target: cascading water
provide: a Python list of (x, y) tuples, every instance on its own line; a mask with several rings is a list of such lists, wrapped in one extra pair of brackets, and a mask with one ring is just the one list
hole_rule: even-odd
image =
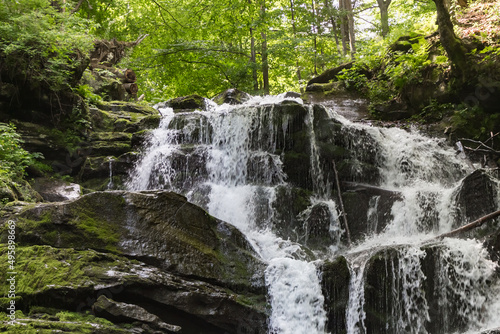
[[(345, 230), (339, 218), (328, 160), (324, 158), (324, 143), (319, 143), (316, 138), (327, 138), (328, 145), (334, 146), (316, 121), (318, 110), (314, 106), (303, 105), (301, 100), (278, 97), (254, 98), (242, 105), (216, 105), (206, 100), (207, 109), (186, 113), (175, 113), (169, 108), (160, 108), (163, 117), (159, 128), (152, 132), (149, 144), (131, 176), (128, 186), (131, 190), (168, 189), (184, 194), (191, 201), (207, 209), (209, 213), (236, 226), (246, 235), (258, 253), (269, 265), (265, 273), (270, 307), (269, 333), (328, 333), (328, 318), (317, 261), (344, 255), (350, 272), (349, 299), (346, 306), (345, 333), (450, 333), (497, 325), (493, 316), (480, 312), (480, 303), (487, 303), (490, 311), (500, 309), (492, 296), (497, 296), (494, 262), (490, 261), (481, 245), (475, 241), (451, 240), (429, 244), (422, 243), (439, 233), (449, 231), (461, 218), (454, 208), (458, 182), (466, 175), (468, 166), (440, 141), (395, 128), (385, 129), (351, 122), (336, 114), (334, 110), (328, 110), (328, 120), (340, 125), (340, 140), (351, 153), (350, 174), (354, 180), (363, 179), (363, 162), (368, 160), (379, 180), (376, 187), (398, 195), (384, 222), (378, 214), (384, 205), (383, 195), (375, 194), (367, 200), (365, 238), (358, 239), (355, 245), (349, 249), (342, 245)], [(386, 288), (384, 306), (389, 317), (378, 332), (373, 330), (368, 323), (372, 315), (367, 309), (371, 297), (366, 295), (367, 287), (380, 257), (383, 265)], [(293, 204), (302, 210), (293, 215), (276, 209), (297, 201), (299, 193), (307, 193), (307, 204)], [(461, 306), (457, 311), (447, 306), (451, 299), (460, 301)], [(428, 324), (438, 316), (444, 323), (435, 329)], [(436, 254), (439, 261), (425, 265), (429, 253)], [(448, 325), (446, 319), (459, 319), (460, 327)], [(296, 221), (288, 226), (282, 226), (289, 218)], [(428, 277), (431, 266), (437, 278)], [(318, 221), (327, 221), (324, 229)], [(366, 158), (367, 151), (373, 158)], [(303, 110), (303, 118), (297, 117)]]

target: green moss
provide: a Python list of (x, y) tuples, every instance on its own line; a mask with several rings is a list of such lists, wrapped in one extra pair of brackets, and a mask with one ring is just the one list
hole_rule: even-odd
[[(136, 262), (115, 255), (99, 253), (93, 250), (80, 251), (68, 248), (63, 249), (46, 246), (18, 246), (16, 250), (16, 262), (15, 269), (17, 273), (16, 278), (16, 294), (23, 299), (30, 299), (30, 296), (42, 292), (63, 287), (80, 288), (91, 287), (105, 276), (105, 272), (112, 268), (126, 272), (130, 271), (129, 267)], [(7, 244), (0, 244), (1, 255), (0, 260), (7, 264)], [(0, 295), (7, 295), (8, 286), (3, 283), (0, 287)], [(2, 266), (0, 270), (1, 276), (6, 278), (8, 270), (7, 266)]]
[[(15, 334), (20, 333), (24, 334), (47, 333), (63, 333), (86, 334), (121, 334), (130, 333), (125, 328), (121, 328), (104, 319), (93, 316), (89, 314), (78, 313), (62, 311), (55, 316), (46, 317), (43, 314), (36, 318), (29, 318), (20, 315), (16, 317), (16, 322), (13, 326), (5, 322), (0, 324), (0, 331), (3, 333), (10, 333)], [(0, 319), (6, 317), (6, 313), (0, 313)]]

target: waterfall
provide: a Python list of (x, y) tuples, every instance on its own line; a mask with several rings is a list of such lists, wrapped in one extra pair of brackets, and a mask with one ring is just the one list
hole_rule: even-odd
[[(346, 258), (350, 278), (343, 333), (436, 333), (449, 334), (460, 331), (500, 326), (493, 312), (500, 309), (497, 296), (500, 289), (495, 274), (496, 267), (479, 242), (468, 240), (445, 240), (441, 242), (425, 243), (439, 233), (449, 231), (463, 219), (454, 207), (461, 179), (470, 171), (466, 162), (442, 141), (397, 128), (381, 128), (346, 120), (333, 109), (323, 109), (304, 104), (299, 98), (273, 97), (253, 97), (245, 104), (217, 106), (206, 100), (207, 109), (178, 113), (167, 107), (159, 108), (163, 116), (158, 129), (151, 131), (143, 152), (127, 184), (130, 190), (168, 189), (185, 195), (190, 201), (203, 207), (212, 215), (232, 224), (244, 233), (256, 251), (268, 265), (265, 275), (270, 305), (269, 333), (328, 333), (328, 313), (319, 268), (322, 261), (342, 256)], [(336, 162), (353, 181), (371, 182), (375, 193), (366, 195), (366, 204), (358, 203), (367, 226), (350, 249), (344, 246), (345, 228), (339, 218), (342, 213), (337, 206), (331, 160), (340, 156), (349, 163)], [(377, 319), (370, 303), (381, 296), (385, 299), (379, 301), (387, 320)], [(388, 203), (386, 193), (397, 198)], [(373, 284), (381, 284), (380, 289), (373, 289)], [(480, 308), (488, 304), (488, 313)], [(459, 302), (461, 307), (448, 307)]]

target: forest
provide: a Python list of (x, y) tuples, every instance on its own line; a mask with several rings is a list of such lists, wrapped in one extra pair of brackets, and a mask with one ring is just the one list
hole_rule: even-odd
[[(127, 333), (257, 333), (309, 333), (313, 323), (319, 333), (453, 333), (466, 328), (483, 328), (491, 319), (498, 328), (500, 236), (498, 226), (500, 143), (500, 0), (0, 0), (0, 262), (0, 277), (11, 277), (0, 286), (0, 332)], [(387, 246), (376, 245), (368, 258), (356, 248), (371, 237), (386, 236)], [(341, 100), (358, 115), (355, 121), (346, 119), (331, 106)], [(436, 241), (457, 234), (473, 239)], [(401, 245), (393, 236), (409, 237), (411, 245)], [(433, 243), (419, 242), (423, 232)], [(411, 305), (400, 299), (409, 291)], [(311, 306), (307, 312), (296, 306)]]

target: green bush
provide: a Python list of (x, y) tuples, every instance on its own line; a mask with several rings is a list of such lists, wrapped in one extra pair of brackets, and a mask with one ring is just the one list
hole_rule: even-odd
[(0, 70), (4, 81), (13, 83), (19, 87), (27, 86), (32, 90), (43, 89), (55, 92), (67, 89), (74, 85), (76, 80), (75, 73), (80, 72), (93, 45), (93, 38), (88, 32), (94, 25), (91, 21), (72, 15), (70, 10), (64, 10), (59, 6), (53, 5), (54, 2), (47, 0), (18, 0), (16, 1), (0, 1), (0, 59), (4, 65)]
[(15, 127), (4, 123), (0, 123), (0, 177), (6, 177), (12, 179), (22, 178), (25, 173), (25, 168), (35, 162), (35, 159), (44, 157), (39, 153), (30, 153), (23, 149), (21, 146), (22, 141), (19, 134), (15, 131)]

